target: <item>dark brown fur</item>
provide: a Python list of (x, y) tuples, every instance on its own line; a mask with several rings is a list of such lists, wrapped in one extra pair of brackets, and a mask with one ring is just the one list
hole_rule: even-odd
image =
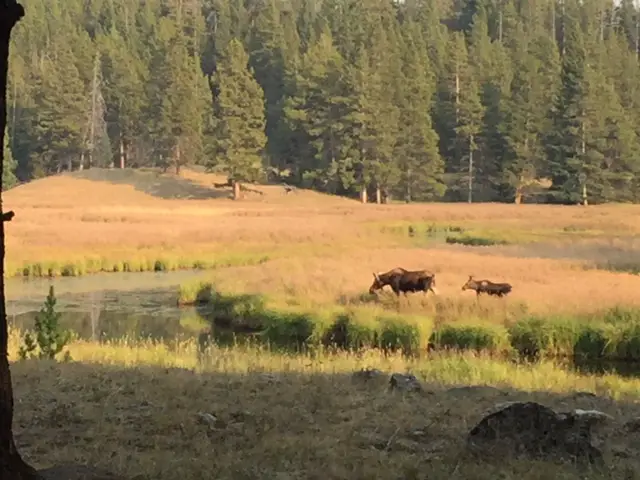
[(405, 295), (409, 292), (416, 292), (421, 291), (426, 294), (430, 289), (435, 294), (437, 294), (436, 288), (435, 275), (434, 273), (426, 270), (410, 271), (400, 267), (398, 267), (387, 272), (378, 274), (373, 273), (374, 281), (369, 290), (370, 295), (377, 290), (383, 289), (385, 285), (389, 285), (398, 297), (402, 291)]
[(472, 275), (470, 275), (468, 280), (462, 287), (463, 291), (470, 289), (475, 291), (477, 296), (483, 293), (492, 296), (502, 297), (509, 294), (513, 287), (508, 283), (495, 283), (485, 279), (481, 280), (474, 280)]

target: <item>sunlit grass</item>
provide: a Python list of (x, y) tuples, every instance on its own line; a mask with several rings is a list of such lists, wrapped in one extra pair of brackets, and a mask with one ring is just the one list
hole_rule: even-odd
[[(363, 368), (376, 368), (387, 373), (400, 372), (413, 372), (425, 382), (440, 385), (487, 385), (513, 388), (524, 391), (544, 391), (560, 393), (574, 391), (587, 391), (616, 398), (629, 397), (640, 398), (640, 379), (626, 379), (613, 374), (601, 376), (581, 374), (569, 371), (552, 361), (541, 361), (529, 364), (516, 364), (469, 352), (435, 354), (425, 358), (408, 357), (400, 353), (386, 353), (376, 349), (368, 349), (358, 352), (333, 350), (318, 348), (302, 353), (284, 353), (264, 345), (240, 344), (229, 346), (219, 346), (215, 344), (200, 345), (197, 339), (163, 342), (141, 339), (124, 338), (102, 343), (75, 339), (67, 348), (73, 360), (77, 362), (127, 368), (150, 367), (187, 369), (202, 373), (246, 374), (260, 372), (283, 372), (303, 374), (349, 374)], [(16, 361), (22, 332), (12, 329), (10, 333), (9, 354), (11, 361)]]

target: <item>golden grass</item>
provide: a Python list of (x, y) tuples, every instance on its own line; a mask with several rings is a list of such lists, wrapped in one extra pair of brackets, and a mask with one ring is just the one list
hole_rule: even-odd
[[(43, 262), (81, 262), (87, 257), (100, 257), (120, 261), (141, 257), (153, 259), (158, 256), (188, 252), (205, 260), (216, 256), (220, 250), (270, 249), (275, 245), (304, 245), (307, 249), (397, 245), (402, 239), (382, 234), (379, 229), (385, 225), (457, 224), (517, 239), (528, 235), (534, 226), (544, 234), (541, 238), (576, 239), (583, 237), (628, 237), (640, 231), (640, 207), (612, 205), (585, 208), (549, 206), (492, 204), (362, 205), (357, 202), (303, 190), (285, 196), (281, 187), (273, 186), (254, 187), (265, 191), (263, 196), (249, 194), (246, 200), (237, 203), (224, 198), (203, 199), (168, 199), (155, 196), (154, 183), (162, 179), (168, 186), (161, 194), (166, 197), (172, 175), (148, 177), (139, 172), (128, 171), (109, 183), (110, 173), (96, 170), (95, 177), (105, 176), (102, 182), (62, 175), (35, 181), (11, 190), (4, 195), (5, 208), (15, 210), (17, 215), (7, 227), (7, 262), (13, 270), (26, 263)], [(208, 187), (217, 179), (185, 168), (183, 176), (199, 188)]]
[[(25, 457), (38, 466), (80, 462), (106, 468), (131, 477), (138, 474), (155, 479), (241, 478), (264, 479), (377, 479), (424, 478), (447, 479), (451, 478), (543, 480), (549, 478), (573, 479), (624, 478), (639, 467), (636, 435), (621, 434), (622, 423), (639, 414), (640, 379), (627, 380), (611, 375), (599, 377), (570, 373), (549, 362), (520, 367), (472, 355), (441, 356), (421, 361), (369, 351), (361, 355), (316, 353), (305, 355), (284, 355), (253, 347), (199, 349), (196, 341), (176, 342), (172, 345), (126, 340), (102, 344), (76, 340), (69, 349), (75, 362), (60, 365), (44, 361), (23, 361), (12, 363), (16, 399), (15, 435)], [(502, 459), (479, 464), (464, 451), (465, 435), (487, 408), (501, 401), (534, 400), (556, 408), (600, 409), (616, 419), (601, 436), (608, 466), (606, 476), (552, 463)], [(388, 392), (384, 381), (363, 385), (353, 384), (349, 374), (362, 367), (374, 367), (389, 373), (411, 371), (426, 383), (427, 394), (404, 395)], [(459, 384), (497, 386), (502, 392), (481, 391), (455, 395), (445, 389)], [(212, 413), (217, 419), (213, 427), (200, 423), (197, 413)], [(19, 331), (10, 333), (10, 358), (15, 361)], [(574, 397), (576, 390), (597, 393), (597, 398)]]
[[(419, 250), (404, 248), (363, 250), (329, 257), (281, 258), (256, 266), (233, 267), (206, 275), (217, 287), (229, 292), (258, 292), (281, 297), (294, 297), (303, 301), (329, 304), (341, 299), (357, 301), (358, 296), (366, 293), (373, 280), (372, 271), (380, 272), (399, 266), (407, 268), (426, 268), (435, 271), (439, 296), (416, 294), (400, 299), (400, 310), (418, 312), (450, 319), (480, 314), (493, 315), (500, 322), (512, 306), (522, 303), (528, 305), (528, 311), (540, 314), (586, 312), (618, 305), (640, 306), (640, 276), (630, 274), (588, 269), (579, 261), (491, 256), (473, 252), (468, 248), (432, 248)], [(513, 292), (505, 299), (483, 298), (477, 304), (474, 292), (460, 290), (470, 274), (496, 281), (508, 281), (514, 286)]]

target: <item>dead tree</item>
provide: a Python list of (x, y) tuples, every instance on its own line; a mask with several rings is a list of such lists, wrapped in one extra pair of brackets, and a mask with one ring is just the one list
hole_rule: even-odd
[[(37, 479), (38, 475), (35, 470), (23, 460), (14, 443), (12, 426), (13, 418), (13, 398), (12, 383), (8, 359), (8, 329), (5, 303), (4, 274), (5, 241), (4, 223), (13, 219), (13, 212), (2, 213), (2, 192), (0, 184), (0, 334), (0, 478), (15, 480)], [(0, 145), (4, 145), (7, 112), (6, 103), (9, 44), (12, 29), (24, 15), (24, 8), (13, 0), (0, 0)], [(4, 148), (0, 147), (0, 179), (2, 178), (4, 159)]]

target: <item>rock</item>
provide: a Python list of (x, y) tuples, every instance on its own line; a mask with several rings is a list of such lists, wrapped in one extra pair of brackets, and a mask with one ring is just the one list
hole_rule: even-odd
[(504, 409), (510, 406), (521, 403), (522, 402), (514, 401), (507, 401), (509, 402), (505, 402), (499, 403), (493, 406), (486, 410), (483, 414), (485, 417), (492, 414)]
[(422, 386), (415, 376), (411, 374), (406, 374), (394, 373), (391, 377), (389, 383), (390, 389), (394, 389), (406, 392), (414, 392), (423, 390)]
[(594, 415), (587, 415), (582, 411), (559, 414), (549, 408), (534, 402), (509, 402), (496, 407), (494, 412), (487, 415), (469, 432), (468, 445), (473, 451), (487, 455), (525, 455), (531, 458), (541, 459), (546, 458), (568, 459), (593, 464), (603, 464), (603, 454), (592, 445), (591, 430)]
[(353, 373), (352, 379), (356, 381), (367, 381), (383, 377), (384, 373), (377, 369), (363, 369)]
[(475, 386), (466, 386), (454, 387), (447, 390), (447, 393), (458, 396), (468, 396), (472, 395), (483, 396), (503, 396), (508, 394), (496, 388), (490, 386), (478, 385)]
[(636, 433), (640, 432), (640, 417), (636, 417), (624, 423), (624, 429), (628, 432), (632, 433)]
[(578, 421), (589, 425), (589, 426), (605, 424), (610, 421), (615, 420), (612, 416), (600, 411), (596, 410), (588, 410), (576, 409), (570, 412), (561, 413), (560, 415), (564, 415), (566, 417), (574, 416)]
[(119, 476), (107, 471), (82, 465), (66, 465), (62, 466), (58, 466), (38, 471), (38, 475), (44, 480), (124, 480), (124, 477)]
[(201, 423), (208, 425), (212, 430), (218, 428), (225, 428), (226, 424), (213, 415), (208, 413), (199, 412), (197, 415)]

